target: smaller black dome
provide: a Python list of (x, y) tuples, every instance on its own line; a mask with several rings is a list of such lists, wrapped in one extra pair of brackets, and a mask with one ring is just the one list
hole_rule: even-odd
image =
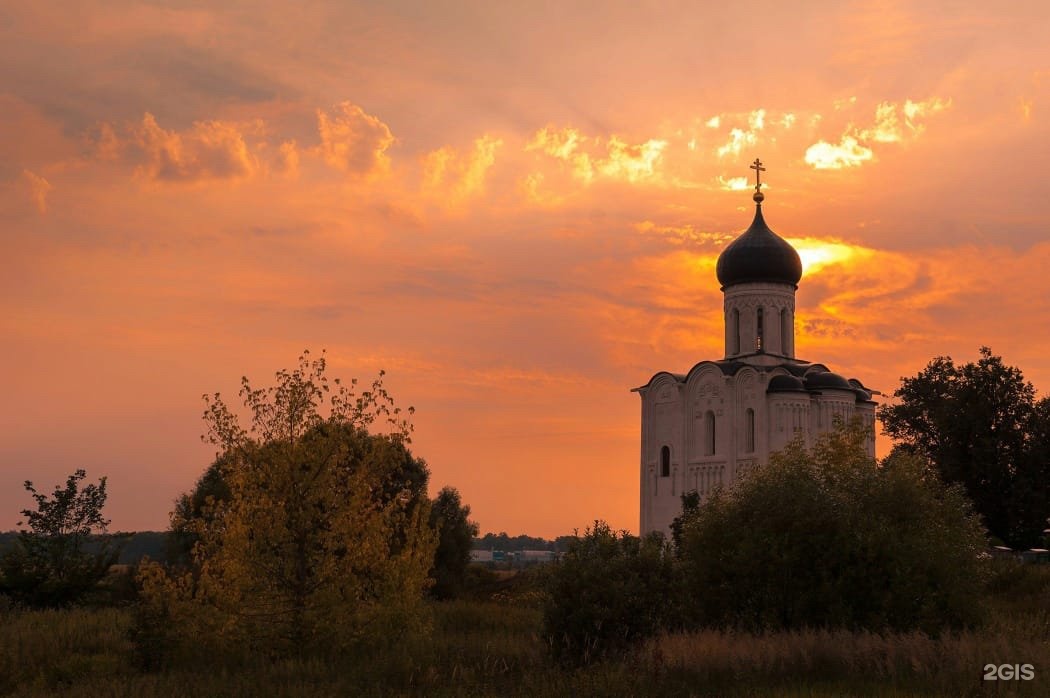
[(872, 401), (872, 392), (868, 389), (856, 378), (850, 378), (848, 381), (852, 387), (857, 396), (857, 401), (860, 402)]
[(857, 402), (870, 402), (872, 399), (872, 395), (867, 391), (861, 388), (855, 388), (854, 391), (857, 397)]
[(723, 288), (742, 283), (771, 283), (797, 285), (803, 274), (801, 261), (797, 251), (785, 240), (769, 229), (764, 220), (760, 203), (756, 208), (755, 217), (750, 227), (721, 253), (716, 263), (716, 275)]
[(846, 378), (838, 374), (830, 372), (816, 372), (805, 375), (805, 382), (806, 388), (811, 390), (832, 389), (854, 392), (855, 388), (849, 382)]
[(802, 380), (796, 377), (788, 375), (777, 375), (772, 377), (767, 388), (767, 393), (786, 392), (807, 392)]

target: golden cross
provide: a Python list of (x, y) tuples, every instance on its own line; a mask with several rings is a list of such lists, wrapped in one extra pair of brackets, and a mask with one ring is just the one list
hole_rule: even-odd
[(761, 163), (760, 159), (756, 158), (754, 162), (750, 167), (750, 169), (754, 169), (756, 172), (756, 187), (755, 185), (756, 192), (760, 192), (761, 183), (760, 180), (760, 173), (766, 169)]

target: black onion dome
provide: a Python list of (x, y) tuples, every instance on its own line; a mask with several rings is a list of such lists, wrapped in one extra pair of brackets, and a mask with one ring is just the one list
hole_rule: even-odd
[(797, 285), (802, 275), (801, 260), (796, 250), (787, 242), (769, 229), (763, 218), (761, 204), (757, 204), (753, 222), (749, 228), (723, 251), (717, 260), (716, 275), (723, 288), (737, 284), (758, 282)]
[(778, 374), (778, 375), (771, 377), (766, 393), (789, 392), (807, 392), (802, 380), (794, 376)]
[(838, 374), (830, 372), (816, 372), (805, 375), (805, 384), (808, 390), (812, 390), (833, 389), (854, 392), (855, 388), (849, 382), (846, 378)]

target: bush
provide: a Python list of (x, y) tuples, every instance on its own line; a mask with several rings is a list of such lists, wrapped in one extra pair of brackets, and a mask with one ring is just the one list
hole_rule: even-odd
[(598, 521), (582, 535), (569, 543), (569, 550), (561, 561), (552, 564), (547, 573), (546, 590), (548, 595), (544, 612), (544, 631), (550, 650), (556, 659), (567, 663), (584, 664), (627, 647), (668, 627), (676, 616), (676, 577), (670, 548), (658, 533), (641, 539), (624, 532), (613, 532), (605, 522)]
[(982, 579), (986, 571), (978, 556), (985, 546), (984, 531), (961, 491), (926, 476), (922, 462), (898, 453), (879, 464), (865, 455), (866, 429), (856, 423), (822, 437), (810, 452), (796, 441), (728, 492), (717, 493), (683, 521), (681, 556), (691, 600), (692, 620), (702, 625), (743, 627), (749, 629), (820, 627), (903, 631), (919, 629), (929, 632), (972, 625), (979, 620)]

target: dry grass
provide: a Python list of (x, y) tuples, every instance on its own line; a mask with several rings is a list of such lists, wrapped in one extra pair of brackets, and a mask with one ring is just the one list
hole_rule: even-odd
[(711, 631), (662, 637), (652, 641), (639, 653), (640, 665), (646, 673), (671, 677), (677, 682), (695, 681), (699, 685), (740, 686), (806, 682), (875, 685), (891, 689), (955, 696), (977, 694), (990, 688), (981, 680), (984, 664), (1029, 663), (1040, 669), (1034, 681), (1018, 682), (1016, 688), (1029, 695), (1050, 695), (1050, 645), (1044, 640), (988, 632), (972, 632), (934, 638), (921, 633), (883, 635), (860, 632), (810, 630), (759, 635)]
[[(934, 638), (919, 633), (888, 635), (821, 630), (760, 634), (708, 631), (659, 637), (618, 659), (576, 670), (561, 669), (548, 659), (539, 610), (521, 601), (527, 589), (502, 589), (515, 599), (507, 602), (465, 601), (433, 604), (433, 632), (428, 636), (376, 642), (348, 655), (280, 661), (245, 654), (231, 647), (228, 656), (204, 656), (150, 674), (136, 670), (128, 634), (132, 613), (126, 609), (77, 609), (65, 611), (0, 611), (0, 695), (39, 696), (445, 696), (904, 696), (1050, 695), (1050, 570), (1009, 572), (993, 600), (993, 621), (983, 630)], [(1034, 681), (982, 682), (982, 668), (989, 663), (1031, 663), (1037, 668)]]

